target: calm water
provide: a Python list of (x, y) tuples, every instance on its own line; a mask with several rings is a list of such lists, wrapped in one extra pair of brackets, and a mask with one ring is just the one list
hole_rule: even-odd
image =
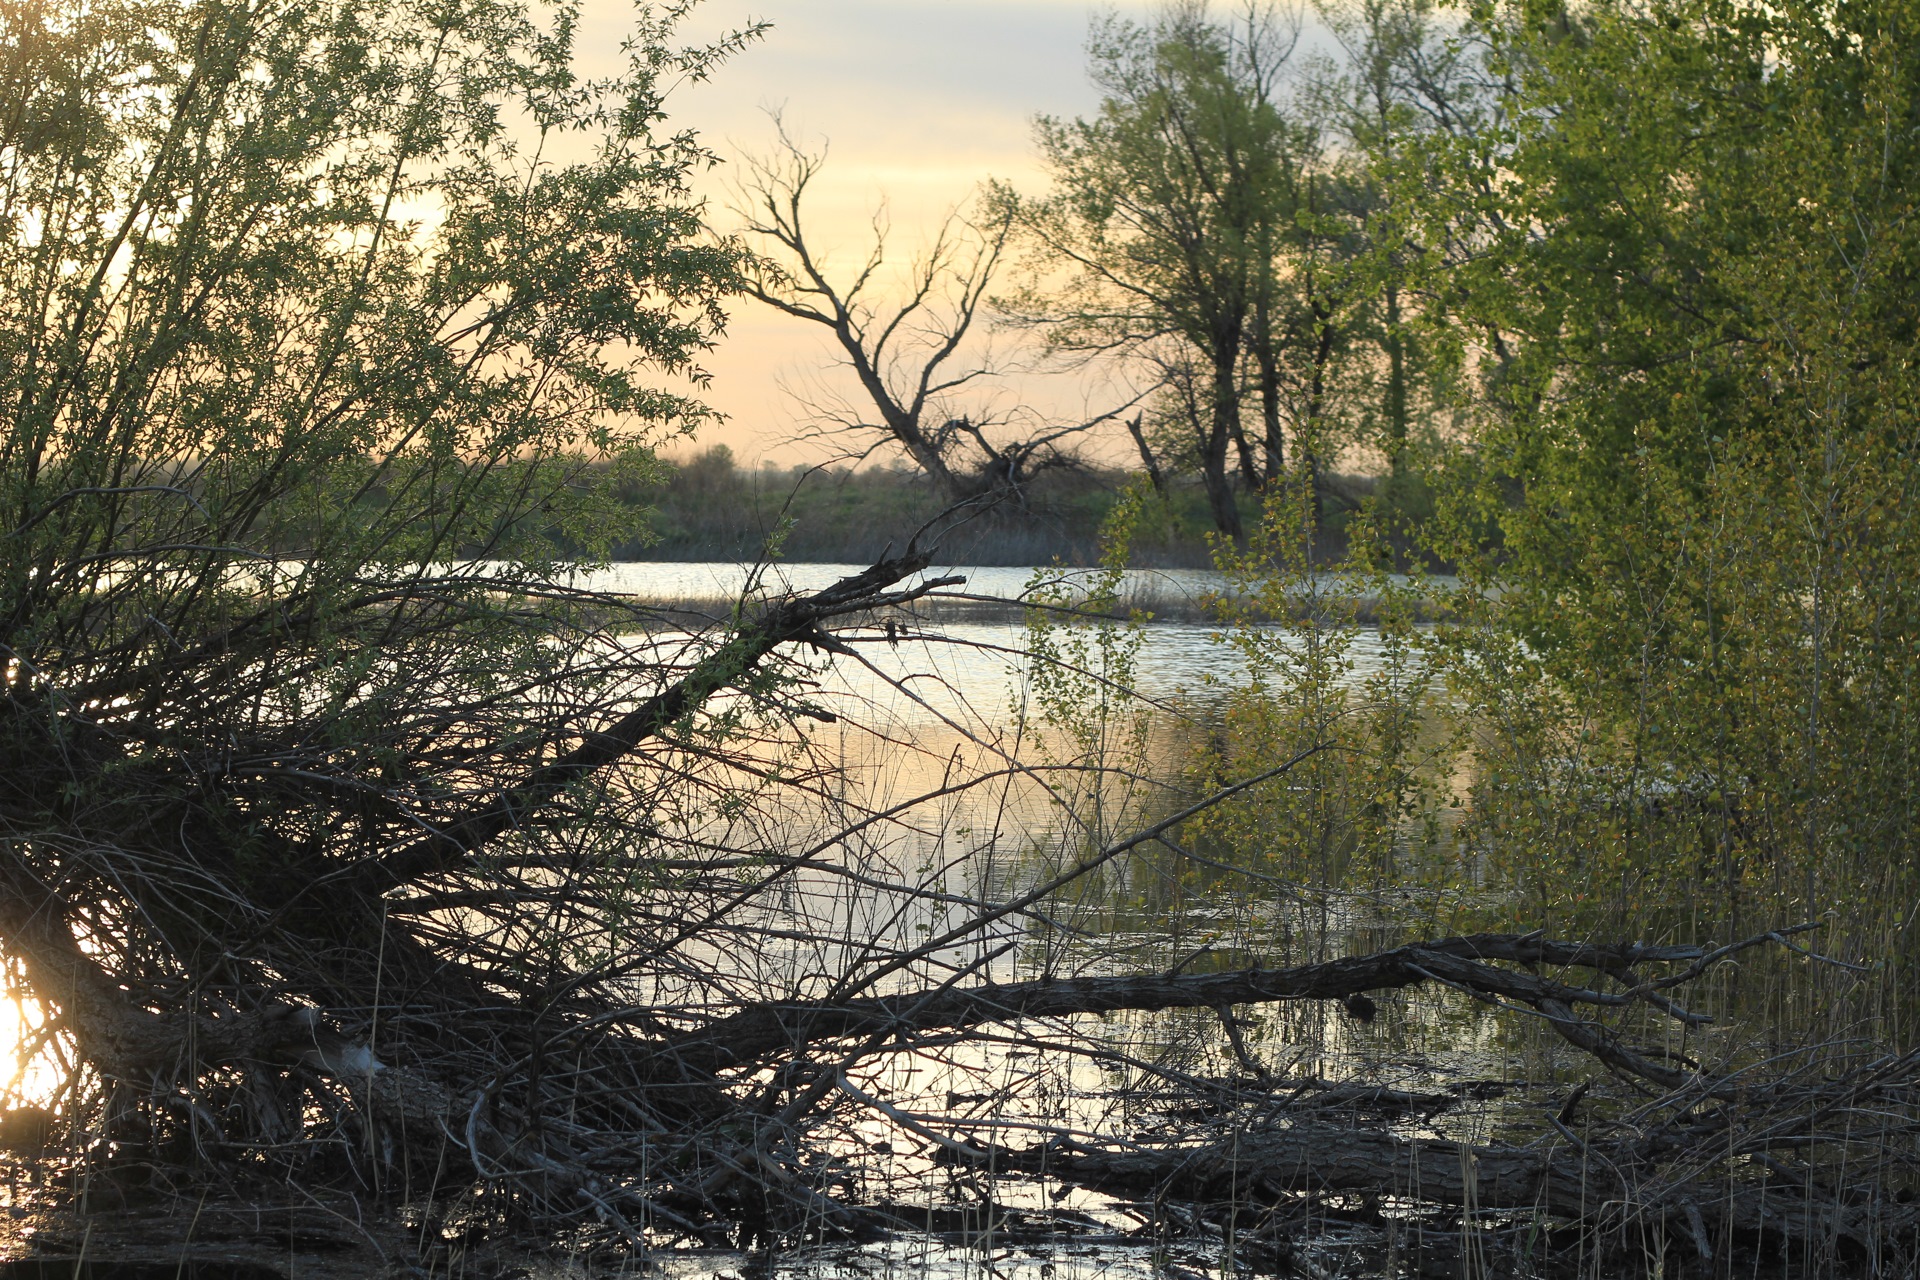
[[(1086, 780), (1020, 773), (1015, 766), (1067, 758), (1057, 734), (1021, 714), (1032, 709), (1036, 674), (1020, 622), (914, 620), (891, 641), (879, 628), (841, 630), (857, 657), (819, 658), (806, 700), (836, 719), (802, 723), (802, 749), (839, 772), (835, 797), (763, 797), (759, 840), (785, 848), (845, 827), (850, 816), (898, 807), (901, 818), (839, 839), (827, 869), (796, 875), (767, 915), (796, 940), (685, 956), (750, 988), (803, 995), (873, 944), (906, 950), (941, 926), (943, 907), (926, 892), (1003, 899), (1034, 878), (1037, 856), (1069, 857), (1099, 832), (1083, 830)], [(1038, 1244), (925, 1234), (867, 1246), (800, 1251), (775, 1258), (693, 1252), (655, 1257), (656, 1275), (794, 1280), (923, 1276), (1041, 1280), (1164, 1275), (1169, 1260), (1197, 1270), (1219, 1265), (1200, 1243), (1167, 1250), (1127, 1237), (1139, 1219), (1100, 1195), (1008, 1178), (990, 1184), (995, 1203), (1036, 1213), (1072, 1211), (1099, 1225), (1083, 1236)], [(976, 1136), (1024, 1146), (1033, 1125), (1128, 1134), (1141, 1123), (1139, 1080), (1070, 1054), (1045, 1062), (1028, 1046), (999, 1044), (877, 1056), (850, 1073), (859, 1086), (929, 1118), (952, 1111), (954, 1097), (994, 1097)], [(1152, 723), (1143, 772), (1166, 769), (1221, 695), (1248, 678), (1244, 656), (1213, 627), (1193, 622), (1147, 622), (1129, 640), (1131, 700), (1119, 718), (1144, 713)], [(1028, 922), (1016, 920), (930, 957), (935, 965), (977, 965), (977, 975), (1007, 982), (1047, 972), (1165, 966), (1169, 945), (1192, 951), (1191, 924), (1112, 915), (1080, 903), (1055, 914), (1092, 935), (1099, 956), (1077, 961), (1031, 942)], [(857, 1112), (830, 1141), (844, 1149), (888, 1152), (865, 1161), (866, 1195), (895, 1203), (965, 1207), (980, 1189), (948, 1185), (953, 1175), (910, 1153), (922, 1144), (880, 1114)], [(1231, 1073), (1212, 1012), (1115, 1016), (1074, 1032), (1135, 1059)], [(755, 585), (746, 565), (630, 562), (580, 577), (572, 585), (659, 602), (709, 602), (718, 615)], [(1261, 1018), (1248, 1030), (1257, 1051), (1277, 1066), (1312, 1075), (1351, 1070), (1335, 1060), (1381, 1057), (1316, 1005)], [(1226, 585), (1210, 571), (1130, 572), (1122, 591), (1180, 605), (1184, 616), (1202, 615), (1202, 598)], [(1221, 916), (1199, 922), (1217, 934), (1231, 927), (1235, 952), (1294, 928), (1273, 904), (1238, 907), (1230, 927)], [(929, 569), (926, 577), (965, 575), (967, 595), (1021, 599), (1036, 572), (1027, 568)], [(761, 569), (760, 589), (814, 591), (862, 569), (859, 565), (797, 564)], [(1115, 802), (1107, 839), (1171, 794), (1147, 784)], [(1382, 660), (1377, 636), (1360, 630), (1347, 643), (1352, 677), (1364, 676)], [(674, 641), (656, 632), (617, 641), (641, 662)], [(943, 795), (952, 778), (969, 772), (1008, 771), (1004, 781)], [(1452, 1043), (1477, 1062), (1487, 1050), (1470, 1032)], [(1387, 1025), (1367, 1035), (1405, 1047)], [(1414, 1083), (1404, 1072), (1385, 1070), (1383, 1082)], [(1269, 963), (1287, 963), (1284, 948), (1274, 947)]]
[[(1035, 702), (1043, 673), (1029, 652), (1029, 633), (1020, 622), (916, 622), (891, 640), (878, 626), (840, 628), (854, 655), (816, 656), (803, 701), (833, 719), (796, 721), (804, 754), (837, 777), (832, 797), (759, 795), (765, 842), (789, 849), (817, 840), (837, 843), (836, 862), (911, 888), (893, 896), (863, 884), (855, 892), (829, 874), (800, 874), (783, 906), (851, 952), (878, 940), (904, 947), (935, 927), (937, 911), (911, 891), (1005, 897), (1033, 873), (1035, 856), (1077, 857), (1076, 849), (1121, 837), (1184, 801), (1183, 757), (1197, 736), (1207, 731), (1225, 694), (1250, 679), (1245, 653), (1214, 626), (1153, 621), (1123, 635), (1125, 670), (1111, 669), (1097, 646), (1071, 657), (1085, 664), (1063, 674), (1088, 702), (1110, 695), (1112, 756), (1067, 742)], [(594, 575), (587, 585), (652, 600), (741, 591), (747, 570), (732, 565), (626, 564)], [(1385, 659), (1377, 633), (1362, 629), (1342, 636), (1349, 679), (1360, 680)], [(807, 973), (834, 973), (842, 956), (824, 941), (791, 955), (793, 992), (803, 996)], [(856, 571), (858, 566), (805, 564), (779, 567), (793, 590), (817, 589)], [(1034, 571), (1024, 569), (932, 570), (928, 576), (980, 575), (987, 590), (1017, 595)], [(1218, 574), (1189, 570), (1176, 575), (1142, 574), (1135, 580), (1199, 596), (1222, 585)], [(669, 639), (643, 633), (626, 638), (639, 664)], [(1128, 784), (1074, 770), (1089, 765), (1131, 772)], [(1004, 981), (1019, 977), (1015, 954), (986, 970)], [(752, 956), (755, 979), (768, 980), (771, 955)], [(894, 820), (866, 826), (863, 815), (894, 811)], [(983, 785), (956, 787), (956, 781), (999, 774)], [(724, 969), (742, 958), (716, 954), (710, 962)], [(840, 828), (859, 825), (859, 832), (839, 839)]]
[[(818, 590), (869, 567), (856, 564), (799, 563), (750, 566), (732, 562), (624, 562), (578, 577), (575, 585), (657, 599), (695, 598), (736, 599), (752, 580), (769, 588), (802, 591)], [(1044, 570), (1022, 567), (934, 566), (912, 581), (959, 575), (967, 578), (966, 592), (1015, 599), (1022, 598), (1037, 572), (1072, 580), (1091, 580), (1096, 570), (1050, 567)], [(1226, 579), (1213, 570), (1126, 570), (1123, 579), (1124, 592), (1144, 591), (1195, 600), (1205, 593), (1222, 591)]]
[[(836, 662), (827, 680), (837, 695), (860, 699), (886, 719), (915, 724), (949, 714), (974, 721), (981, 712), (1001, 720), (1027, 678), (1026, 630), (1019, 621), (913, 625), (898, 644), (884, 644), (881, 633), (846, 633), (870, 666)], [(636, 596), (641, 601), (709, 601), (718, 610), (739, 599), (751, 584), (762, 592), (817, 591), (866, 568), (862, 565), (809, 563), (762, 566), (714, 563), (622, 563), (575, 578), (572, 586)], [(1153, 621), (1142, 627), (1134, 671), (1135, 691), (1156, 700), (1242, 681), (1247, 671), (1239, 652), (1221, 639), (1219, 627), (1185, 621)], [(1128, 570), (1123, 576), (1121, 595), (1168, 603), (1185, 617), (1204, 613), (1204, 599), (1226, 590), (1226, 577), (1213, 570)], [(1070, 583), (1092, 581), (1095, 570), (949, 566), (931, 568), (902, 585), (949, 576), (965, 576), (966, 584), (950, 591), (1019, 602), (1039, 572)], [(1376, 633), (1360, 630), (1348, 650), (1356, 680), (1378, 668), (1382, 654)]]
[[(1064, 757), (1058, 737), (1028, 720), (1037, 679), (1021, 623), (931, 621), (890, 642), (881, 630), (842, 630), (857, 656), (822, 659), (810, 702), (839, 716), (834, 724), (803, 724), (807, 741), (840, 770), (844, 808), (795, 806), (786, 816), (785, 838), (845, 821), (848, 814), (913, 805), (901, 821), (847, 838), (836, 859), (870, 878), (855, 885), (827, 870), (796, 875), (777, 924), (817, 940), (744, 957), (716, 950), (705, 963), (803, 995), (874, 944), (906, 950), (941, 926), (943, 906), (919, 891), (1004, 899), (1035, 878), (1036, 857), (1074, 858), (1087, 841), (1085, 785), (1024, 776), (957, 794), (941, 794), (954, 775)], [(803, 1251), (777, 1259), (682, 1255), (665, 1263), (672, 1274), (812, 1278), (922, 1275), (1047, 1278), (1160, 1275), (1169, 1260), (1197, 1270), (1220, 1265), (1197, 1243), (1166, 1253), (1122, 1238), (1138, 1221), (1105, 1197), (1011, 1178), (993, 1184), (996, 1203), (1030, 1210), (1073, 1209), (1104, 1225), (1092, 1239), (1037, 1245), (913, 1238), (867, 1247)], [(854, 1075), (860, 1087), (915, 1115), (950, 1114), (954, 1098), (992, 1097), (977, 1137), (1024, 1146), (1039, 1125), (1127, 1135), (1157, 1120), (1136, 1076), (1072, 1054), (1043, 1055), (1010, 1043), (875, 1056)], [(1033, 940), (1029, 921), (1010, 920), (932, 958), (1004, 982), (1048, 972), (1153, 970), (1207, 945), (1276, 965), (1299, 961), (1286, 939), (1350, 927), (1351, 907), (1315, 907), (1309, 922), (1296, 904), (1240, 900), (1176, 920), (1084, 902), (1059, 907), (1057, 919), (1088, 937), (1084, 957)], [(1309, 1076), (1357, 1076), (1400, 1087), (1444, 1087), (1447, 1078), (1506, 1073), (1490, 1022), (1467, 1002), (1418, 993), (1374, 1027), (1362, 1029), (1313, 1003), (1255, 1013), (1247, 1028), (1253, 1050), (1279, 1070)], [(1249, 678), (1245, 656), (1214, 627), (1190, 622), (1149, 622), (1134, 634), (1130, 685), (1140, 697), (1120, 715), (1145, 714), (1152, 723), (1141, 758), (1147, 774), (1177, 775), (1180, 753), (1225, 693)], [(1080, 1020), (1073, 1033), (1127, 1058), (1229, 1076), (1234, 1070), (1212, 1010)], [(845, 1149), (887, 1152), (865, 1161), (868, 1195), (894, 1203), (965, 1204), (968, 1195), (913, 1152), (925, 1145), (880, 1114), (864, 1113), (836, 1139)], [(649, 600), (736, 599), (750, 584), (741, 565), (627, 563), (579, 584)], [(1194, 602), (1226, 585), (1215, 572), (1130, 573), (1122, 590)], [(966, 575), (968, 594), (1021, 597), (1033, 569), (929, 569), (928, 576)], [(1177, 793), (1146, 783), (1115, 804), (1106, 835), (1117, 836)], [(818, 590), (863, 566), (779, 565), (776, 589)], [(1375, 671), (1384, 657), (1377, 634), (1363, 629), (1345, 637), (1349, 679)], [(876, 879), (903, 886), (897, 893), (873, 888)]]

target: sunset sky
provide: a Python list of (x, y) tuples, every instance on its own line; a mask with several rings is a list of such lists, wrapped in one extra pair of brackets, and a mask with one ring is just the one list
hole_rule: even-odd
[[(851, 255), (860, 251), (873, 210), (884, 196), (890, 211), (897, 256), (906, 259), (950, 207), (966, 202), (983, 179), (1000, 176), (1030, 190), (1042, 186), (1031, 148), (1031, 119), (1037, 113), (1069, 115), (1088, 113), (1098, 102), (1085, 77), (1083, 45), (1095, 6), (1076, 0), (706, 0), (689, 35), (705, 34), (760, 18), (775, 24), (762, 40), (727, 64), (711, 82), (677, 90), (670, 104), (675, 120), (698, 128), (721, 153), (766, 152), (775, 136), (766, 110), (783, 109), (789, 130), (804, 142), (831, 144), (816, 210), (821, 232)], [(727, 342), (708, 362), (716, 380), (707, 398), (732, 417), (727, 426), (706, 432), (701, 442), (726, 441), (745, 462), (801, 460), (807, 453), (778, 444), (801, 412), (781, 383), (817, 389), (831, 353), (804, 324), (737, 302)], [(615, 49), (629, 8), (619, 0), (594, 0), (582, 43), (588, 62)], [(1033, 396), (1058, 401), (1064, 411), (1078, 405), (1077, 394), (1033, 388)], [(1130, 0), (1121, 10), (1147, 12), (1147, 0)]]

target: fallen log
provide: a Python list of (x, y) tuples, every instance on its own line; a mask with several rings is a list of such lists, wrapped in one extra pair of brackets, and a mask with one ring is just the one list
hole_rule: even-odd
[[(709, 1027), (745, 1053), (801, 1053), (809, 1039), (864, 1039), (864, 1044), (993, 1022), (1180, 1007), (1209, 1008), (1291, 999), (1346, 1001), (1360, 992), (1435, 982), (1541, 1015), (1558, 1033), (1629, 1080), (1631, 1111), (1580, 1136), (1569, 1127), (1585, 1084), (1522, 1145), (1489, 1145), (1409, 1133), (1403, 1126), (1334, 1124), (1261, 1088), (1237, 1090), (1238, 1103), (1207, 1116), (1198, 1135), (1162, 1142), (1064, 1134), (1024, 1150), (981, 1140), (979, 1131), (1005, 1133), (1005, 1122), (915, 1113), (839, 1076), (840, 1092), (932, 1145), (938, 1161), (1033, 1173), (1161, 1203), (1170, 1198), (1237, 1204), (1344, 1196), (1397, 1203), (1410, 1213), (1500, 1214), (1593, 1232), (1657, 1228), (1709, 1258), (1720, 1241), (1911, 1255), (1920, 1243), (1920, 1206), (1897, 1190), (1920, 1173), (1913, 1106), (1920, 1054), (1881, 1056), (1834, 1077), (1814, 1054), (1796, 1068), (1678, 1069), (1631, 1048), (1604, 1022), (1572, 1012), (1643, 1005), (1692, 1026), (1709, 1020), (1660, 994), (1751, 946), (1784, 941), (1779, 930), (1721, 948), (1565, 945), (1530, 935), (1480, 935), (1425, 942), (1367, 955), (1278, 970), (1061, 979), (912, 993), (825, 1006), (759, 1005)], [(1531, 970), (1551, 966), (1591, 969), (1621, 988), (1603, 991)], [(1654, 962), (1686, 966), (1649, 982), (1635, 968)], [(1846, 1174), (1870, 1164), (1876, 1172), (1865, 1188), (1848, 1187)], [(1648, 1083), (1666, 1087), (1649, 1101)], [(1493, 960), (1530, 965), (1518, 972)]]
[(1690, 1236), (1704, 1226), (1707, 1240), (1733, 1234), (1793, 1241), (1845, 1240), (1864, 1248), (1886, 1238), (1913, 1238), (1920, 1230), (1920, 1206), (1883, 1194), (1852, 1200), (1766, 1179), (1747, 1181), (1702, 1177), (1676, 1181), (1661, 1177), (1622, 1146), (1492, 1147), (1309, 1122), (1232, 1134), (1216, 1141), (1158, 1149), (1077, 1149), (1065, 1142), (1025, 1152), (995, 1154), (998, 1166), (1024, 1168), (1112, 1192), (1236, 1202), (1343, 1192), (1460, 1209), (1541, 1213), (1595, 1231), (1653, 1222)]
[[(666, 1049), (686, 1070), (717, 1072), (775, 1055), (792, 1055), (813, 1041), (906, 1035), (1025, 1020), (1178, 1008), (1219, 1008), (1288, 1000), (1343, 1001), (1363, 993), (1436, 983), (1461, 989), (1481, 999), (1513, 1002), (1539, 1012), (1559, 1033), (1619, 1071), (1671, 1087), (1689, 1076), (1630, 1048), (1604, 1025), (1574, 1015), (1574, 1007), (1617, 1008), (1644, 1002), (1664, 1015), (1696, 1025), (1710, 1020), (1658, 995), (1673, 982), (1637, 983), (1620, 991), (1602, 991), (1496, 965), (1494, 961), (1560, 968), (1582, 967), (1618, 977), (1645, 963), (1699, 962), (1714, 953), (1703, 947), (1604, 946), (1550, 942), (1535, 935), (1497, 934), (1445, 938), (1376, 953), (1281, 969), (1252, 968), (1228, 973), (1193, 975), (1174, 973), (1082, 978), (1041, 978), (1015, 983), (932, 989), (834, 1002), (769, 1002), (740, 1010), (672, 1043)], [(1763, 935), (1719, 952), (1724, 955), (1765, 943), (1771, 935)]]

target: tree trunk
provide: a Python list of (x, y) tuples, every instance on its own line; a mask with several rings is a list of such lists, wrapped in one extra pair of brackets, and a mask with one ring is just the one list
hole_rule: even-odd
[(1281, 383), (1272, 329), (1271, 304), (1264, 289), (1256, 304), (1254, 333), (1251, 345), (1257, 368), (1262, 414), (1264, 445), (1262, 488), (1273, 483), (1283, 472), (1285, 460), (1284, 436), (1281, 402)]
[(1238, 387), (1235, 375), (1238, 358), (1238, 334), (1231, 344), (1217, 344), (1212, 354), (1210, 416), (1202, 457), (1203, 478), (1216, 530), (1237, 544), (1244, 541), (1244, 532), (1227, 467), (1227, 453), (1230, 443), (1239, 437)]
[[(1208, 975), (1151, 975), (1065, 979), (1043, 978), (1015, 984), (949, 988), (835, 1002), (766, 1004), (745, 1009), (673, 1044), (674, 1058), (700, 1071), (721, 1071), (773, 1054), (789, 1054), (811, 1041), (963, 1029), (987, 1023), (1167, 1008), (1209, 1008), (1296, 999), (1340, 1000), (1360, 993), (1438, 982), (1541, 1010), (1562, 1035), (1621, 1071), (1671, 1087), (1686, 1075), (1624, 1046), (1597, 1025), (1574, 1017), (1573, 1006), (1621, 1007), (1636, 998), (1574, 987), (1530, 973), (1496, 967), (1491, 961), (1589, 967), (1614, 975), (1630, 975), (1636, 963), (1698, 961), (1706, 954), (1701, 948), (1593, 947), (1543, 942), (1530, 935), (1470, 935), (1281, 970), (1256, 969)], [(1694, 1017), (1669, 1007), (1665, 1010), (1687, 1022)]]
[(1406, 451), (1409, 437), (1408, 400), (1404, 339), (1400, 329), (1401, 315), (1398, 285), (1389, 281), (1385, 291), (1386, 351), (1388, 358), (1388, 377), (1386, 396), (1387, 451), (1391, 481), (1397, 491), (1403, 478)]
[(1156, 493), (1165, 496), (1167, 490), (1165, 480), (1156, 458), (1143, 432), (1141, 415), (1136, 414), (1127, 424), (1128, 430), (1137, 448), (1145, 471)]
[(1304, 535), (1311, 551), (1317, 542), (1323, 520), (1323, 487), (1320, 430), (1325, 411), (1328, 371), (1337, 336), (1330, 314), (1317, 300), (1312, 307), (1315, 320), (1315, 342), (1308, 388), (1307, 420), (1298, 449), (1306, 492)]

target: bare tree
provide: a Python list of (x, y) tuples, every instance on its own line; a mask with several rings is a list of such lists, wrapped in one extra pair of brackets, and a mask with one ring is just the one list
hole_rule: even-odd
[(830, 417), (829, 431), (850, 437), (861, 459), (882, 448), (899, 447), (951, 500), (960, 501), (1018, 487), (1036, 468), (1061, 460), (1060, 443), (1113, 416), (1105, 413), (1085, 422), (1035, 427), (976, 403), (963, 406), (959, 401), (996, 375), (990, 358), (969, 362), (965, 351), (1010, 239), (1011, 211), (988, 205), (976, 220), (952, 212), (940, 225), (930, 245), (909, 265), (898, 299), (889, 299), (888, 229), (884, 209), (873, 218), (871, 246), (857, 268), (837, 274), (809, 224), (809, 194), (824, 165), (825, 153), (805, 150), (780, 126), (778, 147), (771, 157), (748, 160), (736, 203), (755, 256), (747, 293), (777, 311), (827, 329), (859, 385), (861, 410)]

